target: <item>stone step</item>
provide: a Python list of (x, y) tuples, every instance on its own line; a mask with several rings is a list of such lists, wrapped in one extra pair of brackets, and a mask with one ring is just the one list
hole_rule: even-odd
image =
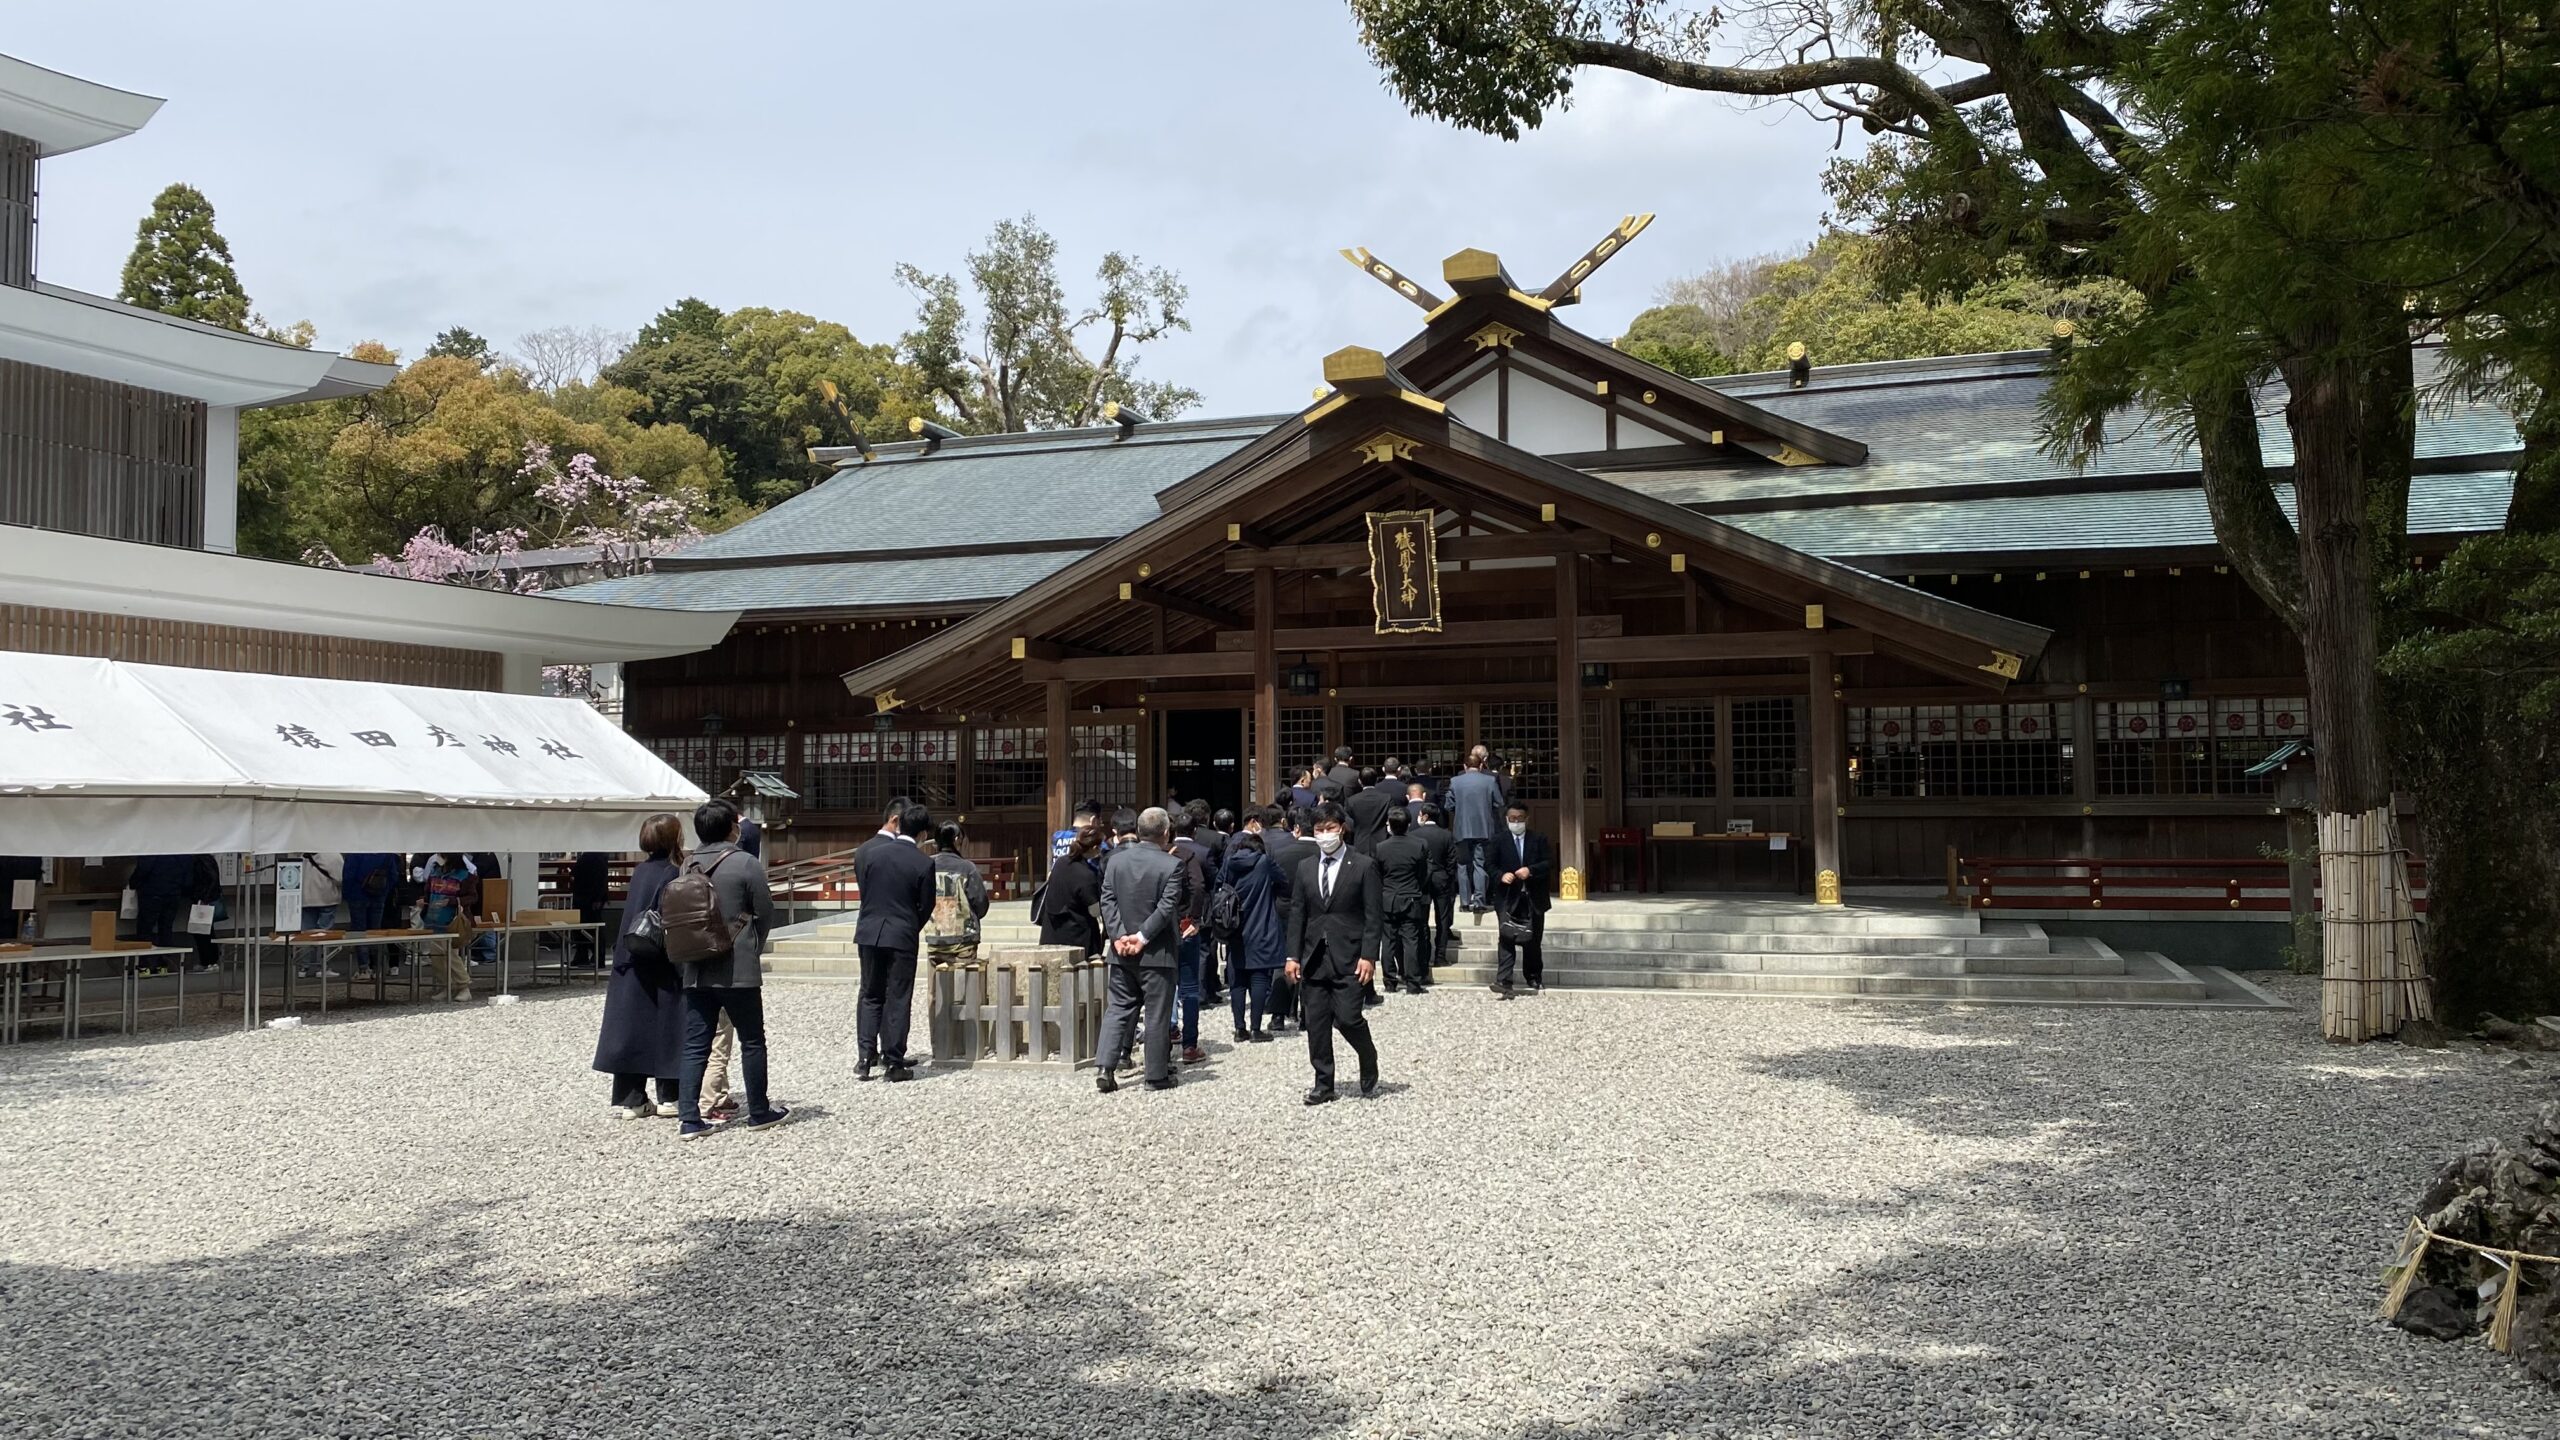
[[(2002, 923), (2015, 927), (2023, 922), (1988, 922), (1968, 911), (1880, 910), (1855, 907), (1818, 908), (1808, 902), (1737, 902), (1696, 906), (1676, 900), (1640, 906), (1611, 902), (1559, 905), (1549, 914), (1550, 927), (1592, 931), (1762, 935), (1974, 936), (1997, 932)], [(999, 903), (982, 922), (982, 931), (1036, 937), (1037, 926), (1028, 921), (1026, 905)], [(1460, 915), (1455, 918), (1460, 930), (1479, 924), (1491, 930), (1496, 917)], [(848, 924), (823, 929), (853, 928)]]
[[(2127, 974), (2126, 962), (2116, 956), (2066, 955), (2031, 956), (1833, 955), (1722, 953), (1713, 955), (1562, 949), (1550, 942), (1543, 949), (1548, 967), (1566, 965), (1596, 970), (1834, 976), (1903, 974), (1945, 976), (1977, 975), (2106, 977)], [(1447, 965), (1491, 967), (1495, 951), (1470, 949), (1452, 953)]]
[[(2207, 1003), (2214, 992), (2202, 981), (2163, 957), (2146, 952), (2124, 957), (2125, 973), (2105, 975), (1990, 973), (1939, 974), (1909, 970), (1843, 974), (1777, 970), (1756, 972), (1701, 968), (1635, 967), (1588, 960), (1549, 952), (1543, 977), (1550, 987), (1560, 989), (1662, 990), (1830, 998), (1881, 998), (2039, 1002)], [(1440, 967), (1441, 981), (1480, 985), (1490, 983), (1494, 972), (1490, 965), (1463, 963)]]

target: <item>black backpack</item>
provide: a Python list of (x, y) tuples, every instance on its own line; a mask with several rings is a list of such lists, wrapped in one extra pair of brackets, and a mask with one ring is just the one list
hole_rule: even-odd
[(1241, 895), (1237, 888), (1221, 875), (1214, 885), (1208, 910), (1207, 926), (1212, 935), (1222, 940), (1236, 940), (1241, 936), (1243, 923)]

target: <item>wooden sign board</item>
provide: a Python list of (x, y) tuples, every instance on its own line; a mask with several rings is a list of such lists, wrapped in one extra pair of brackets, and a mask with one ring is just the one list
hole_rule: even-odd
[(1437, 633), (1443, 629), (1432, 511), (1373, 511), (1366, 516), (1376, 634)]

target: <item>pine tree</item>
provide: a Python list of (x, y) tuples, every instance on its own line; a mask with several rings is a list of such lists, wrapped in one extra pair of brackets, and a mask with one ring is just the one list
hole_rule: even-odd
[(136, 244), (123, 270), (119, 299), (130, 305), (245, 332), (249, 325), (249, 300), (232, 264), (229, 244), (215, 228), (214, 209), (203, 193), (188, 184), (172, 183), (156, 197), (150, 213), (139, 223)]

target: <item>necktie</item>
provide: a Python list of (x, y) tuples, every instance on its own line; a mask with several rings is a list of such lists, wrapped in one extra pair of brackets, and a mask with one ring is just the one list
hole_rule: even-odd
[(1329, 902), (1331, 892), (1333, 888), (1338, 856), (1326, 858), (1323, 869), (1321, 890), (1323, 899)]

